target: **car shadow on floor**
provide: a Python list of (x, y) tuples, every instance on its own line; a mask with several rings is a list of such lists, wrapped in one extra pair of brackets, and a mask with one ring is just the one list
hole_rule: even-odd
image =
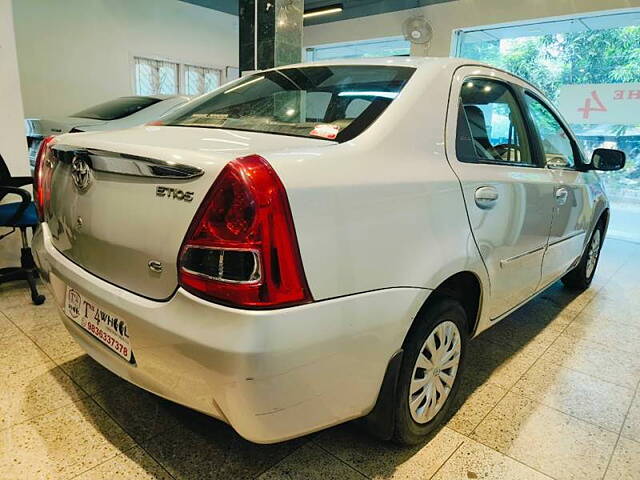
[[(258, 445), (245, 440), (226, 424), (205, 415), (167, 401), (123, 381), (86, 356), (60, 365), (90, 396), (77, 401), (79, 410), (88, 422), (108, 441), (117, 446), (123, 441), (114, 433), (113, 420), (119, 425), (153, 458), (174, 477), (187, 479), (222, 478), (255, 478), (303, 445), (311, 444), (328, 454), (341, 455), (328, 446), (336, 435), (347, 440), (348, 448), (365, 459), (373, 454), (384, 456), (384, 460), (376, 463), (376, 477), (385, 478), (393, 474), (397, 466), (409, 460), (431, 441), (438, 431), (434, 432), (422, 444), (412, 447), (401, 447), (375, 440), (366, 434), (353, 422), (295, 440), (272, 445)], [(457, 410), (477, 390), (488, 382), (504, 383), (504, 388), (508, 389), (524, 371), (500, 372), (516, 356), (525, 356), (524, 368), (535, 360), (575, 314), (566, 310), (569, 305), (581, 301), (578, 295), (556, 284), (470, 343), (467, 358), (467, 366), (453, 410)], [(129, 450), (123, 447), (123, 453), (135, 460)], [(361, 471), (367, 474), (365, 465)]]

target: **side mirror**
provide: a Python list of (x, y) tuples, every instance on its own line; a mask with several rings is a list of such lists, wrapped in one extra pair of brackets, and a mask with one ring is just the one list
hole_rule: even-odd
[(571, 167), (571, 165), (567, 157), (561, 155), (552, 155), (546, 155), (546, 164), (547, 168), (554, 169), (565, 169)]
[(624, 168), (626, 160), (626, 156), (623, 151), (612, 149), (599, 148), (594, 150), (591, 162), (591, 166), (593, 170), (606, 171), (615, 171)]

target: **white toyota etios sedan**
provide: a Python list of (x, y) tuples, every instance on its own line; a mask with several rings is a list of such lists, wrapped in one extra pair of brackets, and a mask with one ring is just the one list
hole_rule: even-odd
[(37, 165), (37, 203), (43, 223), (34, 241), (37, 262), (71, 335), (96, 361), (123, 378), (158, 395), (226, 421), (245, 438), (262, 443), (283, 441), (361, 416), (377, 436), (415, 444), (447, 417), (463, 370), (468, 341), (560, 278), (570, 288), (585, 289), (592, 280), (609, 219), (609, 205), (595, 170), (614, 170), (624, 167), (623, 152), (599, 149), (588, 161), (562, 117), (533, 86), (507, 73), (466, 60), (398, 58), (296, 65), (264, 71), (229, 84), (183, 107), (160, 125), (110, 132), (63, 135), (43, 142)]

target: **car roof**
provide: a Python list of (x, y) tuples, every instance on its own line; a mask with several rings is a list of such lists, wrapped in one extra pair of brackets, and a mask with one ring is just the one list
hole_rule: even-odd
[(349, 65), (397, 66), (405, 66), (418, 69), (423, 68), (448, 69), (453, 71), (462, 66), (478, 66), (493, 69), (507, 74), (520, 80), (529, 86), (538, 93), (541, 94), (538, 88), (530, 82), (515, 74), (493, 65), (480, 61), (471, 59), (455, 57), (425, 57), (403, 56), (395, 56), (391, 57), (366, 58), (350, 59), (337, 59), (314, 61), (282, 66), (263, 70), (265, 71), (277, 69), (316, 66)]
[(424, 65), (435, 66), (439, 65), (444, 66), (452, 66), (454, 67), (471, 64), (475, 65), (490, 66), (482, 62), (462, 58), (444, 57), (423, 57), (401, 56), (395, 56), (391, 57), (364, 58), (352, 59), (336, 59), (307, 62), (283, 66), (278, 68), (313, 66), (346, 65), (383, 65), (406, 66), (418, 68)]

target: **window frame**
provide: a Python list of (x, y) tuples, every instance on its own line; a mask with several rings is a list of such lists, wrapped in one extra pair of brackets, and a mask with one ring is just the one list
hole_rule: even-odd
[[(139, 59), (173, 63), (177, 65), (177, 93), (170, 95), (171, 96), (189, 95), (185, 92), (185, 84), (184, 77), (187, 66), (219, 71), (220, 77), (220, 83), (217, 89), (225, 84), (230, 80), (229, 73), (229, 69), (234, 67), (200, 63), (196, 61), (191, 61), (187, 59), (179, 59), (143, 53), (129, 53), (129, 59), (130, 83), (132, 95), (138, 96), (137, 90), (136, 67), (136, 59)], [(192, 98), (198, 96), (191, 95)], [(162, 95), (160, 94), (151, 94), (154, 95)]]
[[(180, 64), (172, 60), (162, 59), (153, 57), (149, 57), (134, 55), (132, 61), (133, 92), (133, 95), (138, 96), (170, 95), (180, 95)], [(158, 92), (147, 93), (143, 94), (138, 92), (138, 65), (146, 62), (150, 64), (153, 62), (154, 74), (158, 76), (158, 80), (159, 80), (161, 64), (169, 64), (175, 67), (175, 79), (176, 93), (166, 94)]]
[(181, 63), (178, 68), (180, 77), (178, 85), (180, 94), (192, 96), (199, 96), (210, 92), (209, 91), (193, 94), (186, 92), (187, 82), (186, 76), (190, 68), (202, 70), (203, 82), (206, 82), (206, 73), (212, 71), (218, 73), (218, 84), (215, 88), (219, 88), (223, 83), (223, 69), (208, 66), (196, 65), (189, 63)]
[[(538, 160), (545, 168), (555, 170), (582, 171), (588, 169), (586, 159), (572, 131), (552, 106), (551, 103), (538, 93), (530, 89), (526, 88), (522, 90), (523, 103), (524, 107), (535, 137), (537, 146), (537, 154), (540, 158)], [(552, 168), (547, 166), (543, 141), (526, 99), (527, 95), (539, 103), (547, 110), (562, 129), (569, 140), (572, 148), (574, 159), (574, 166), (570, 167), (556, 167)]]
[(455, 153), (456, 159), (460, 162), (468, 164), (508, 166), (526, 168), (546, 168), (546, 165), (542, 164), (540, 155), (538, 151), (537, 134), (530, 120), (528, 110), (525, 109), (523, 94), (523, 87), (512, 83), (505, 79), (496, 76), (480, 75), (471, 75), (463, 78), (460, 84), (462, 87), (469, 81), (478, 80), (489, 81), (503, 85), (512, 95), (514, 99), (521, 116), (531, 157), (531, 163), (520, 163), (507, 161), (493, 160), (475, 156), (474, 155), (473, 160), (463, 160), (458, 151), (458, 133), (460, 112), (463, 107), (461, 93), (461, 89), (458, 93), (457, 97), (458, 101), (456, 126), (455, 133)]

